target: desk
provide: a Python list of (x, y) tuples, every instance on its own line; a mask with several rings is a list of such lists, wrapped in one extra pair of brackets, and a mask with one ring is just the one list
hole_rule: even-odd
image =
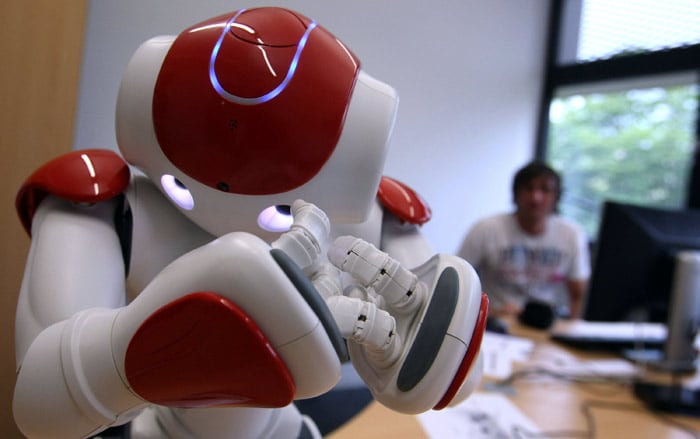
[[(649, 411), (631, 392), (630, 387), (619, 384), (583, 384), (555, 378), (532, 379), (522, 378), (512, 382), (512, 393), (503, 393), (519, 410), (539, 427), (543, 433), (570, 432), (556, 437), (587, 437), (599, 439), (643, 438), (656, 439), (686, 439), (700, 436), (700, 418), (662, 415)], [(399, 437), (406, 438), (427, 439), (428, 436), (417, 417), (396, 413), (374, 402), (348, 423), (328, 436), (329, 439), (374, 439)], [(514, 335), (532, 340), (534, 344), (532, 358), (539, 360), (547, 360), (563, 353), (572, 354), (581, 359), (609, 359), (616, 358), (611, 355), (567, 349), (549, 340), (547, 332), (511, 325), (511, 331)], [(679, 423), (694, 430), (694, 435), (676, 427), (671, 423)], [(484, 379), (478, 392), (485, 392), (492, 380)], [(528, 366), (515, 364), (514, 371), (523, 370)], [(588, 424), (584, 407), (590, 414), (593, 424)], [(588, 437), (583, 432), (590, 432)]]

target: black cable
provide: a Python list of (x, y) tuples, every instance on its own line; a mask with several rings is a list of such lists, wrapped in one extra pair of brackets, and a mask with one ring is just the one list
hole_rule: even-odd
[[(671, 428), (684, 432), (694, 439), (700, 439), (700, 432), (691, 427), (673, 419), (666, 414), (650, 410), (641, 404), (616, 402), (597, 400), (586, 400), (581, 403), (580, 408), (586, 423), (586, 430), (557, 430), (538, 432), (529, 431), (523, 426), (514, 425), (511, 434), (514, 439), (540, 439), (563, 438), (576, 438), (595, 439), (597, 434), (596, 422), (592, 410), (596, 408), (614, 410), (622, 410), (644, 412), (652, 415)], [(496, 383), (494, 388), (503, 387), (508, 387), (518, 380), (531, 376), (543, 375), (578, 384), (619, 385), (628, 386), (632, 383), (629, 379), (625, 380), (603, 376), (593, 376), (598, 380), (587, 379), (554, 372), (545, 368), (533, 368), (531, 369), (523, 369), (513, 373), (508, 377)], [(591, 392), (591, 387), (586, 385), (585, 390)]]
[[(586, 420), (586, 429), (580, 430), (556, 430), (537, 432), (529, 431), (521, 426), (514, 426), (511, 433), (512, 439), (542, 439), (565, 438), (576, 438), (595, 439), (597, 435), (597, 428), (593, 411), (594, 408), (614, 410), (621, 410), (642, 412), (649, 413), (644, 407), (635, 404), (614, 402), (595, 400), (587, 400), (582, 403), (580, 408)], [(652, 415), (658, 418), (666, 425), (687, 434), (694, 439), (700, 439), (700, 432), (684, 424), (659, 413), (651, 412)]]
[[(546, 376), (571, 383), (584, 385), (587, 390), (591, 393), (596, 393), (593, 388), (601, 387), (599, 388), (606, 389), (614, 385), (624, 387), (628, 387), (633, 383), (633, 379), (628, 377), (613, 377), (602, 374), (592, 374), (589, 376), (575, 376), (556, 372), (544, 367), (536, 367), (538, 368), (522, 369), (513, 373), (508, 377), (489, 386), (496, 389), (510, 386), (517, 380), (531, 376)], [(605, 396), (610, 393), (618, 390), (614, 389), (609, 392), (597, 392), (597, 394)]]

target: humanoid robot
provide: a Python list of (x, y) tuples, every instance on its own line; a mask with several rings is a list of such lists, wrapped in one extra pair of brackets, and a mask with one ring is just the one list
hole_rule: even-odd
[(430, 217), (430, 209), (410, 187), (381, 175), (398, 100), (394, 89), (364, 73), (356, 56), (322, 26), (298, 13), (281, 8), (256, 8), (219, 16), (189, 28), (176, 37), (157, 37), (142, 44), (125, 70), (117, 101), (116, 132), (122, 157), (109, 150), (78, 150), (49, 162), (28, 179), (16, 197), (20, 217), (32, 239), (16, 315), (16, 350), (18, 373), (13, 405), (16, 422), (27, 437), (88, 437), (113, 426), (129, 423), (131, 437), (219, 438), (224, 437), (296, 438), (320, 436), (311, 421), (300, 414), (292, 402), (326, 393), (339, 381), (341, 364), (349, 359), (378, 402), (406, 414), (442, 408), (465, 399), (481, 379), (480, 348), (488, 304), (474, 270), (458, 257), (431, 254), (417, 227)]

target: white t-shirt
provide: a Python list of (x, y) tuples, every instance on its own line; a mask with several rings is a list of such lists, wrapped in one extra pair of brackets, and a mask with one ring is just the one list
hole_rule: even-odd
[(586, 280), (590, 274), (590, 261), (586, 235), (578, 225), (557, 215), (550, 216), (544, 233), (536, 236), (526, 234), (519, 226), (514, 213), (505, 213), (483, 219), (476, 223), (465, 238), (458, 255), (472, 264), (479, 274), (484, 292), (489, 296), (491, 308), (495, 310), (510, 302), (522, 307), (529, 299), (536, 299), (560, 307), (568, 307), (568, 295), (566, 284), (567, 280)]

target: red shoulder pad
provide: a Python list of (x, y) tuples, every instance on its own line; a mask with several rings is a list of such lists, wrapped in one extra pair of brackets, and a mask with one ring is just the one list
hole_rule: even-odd
[(422, 225), (431, 219), (432, 213), (430, 208), (420, 195), (403, 183), (389, 177), (383, 176), (380, 182), (378, 192), (378, 198), (382, 205), (401, 220), (413, 224)]
[(92, 149), (90, 150), (76, 150), (54, 159), (42, 166), (29, 177), (20, 188), (15, 200), (15, 206), (21, 221), (27, 233), (31, 234), (31, 224), (33, 216), (38, 206), (48, 193), (71, 201), (78, 202), (93, 203), (110, 199), (122, 193), (128, 185), (130, 180), (130, 173), (127, 163), (118, 155), (112, 151), (104, 149)]

